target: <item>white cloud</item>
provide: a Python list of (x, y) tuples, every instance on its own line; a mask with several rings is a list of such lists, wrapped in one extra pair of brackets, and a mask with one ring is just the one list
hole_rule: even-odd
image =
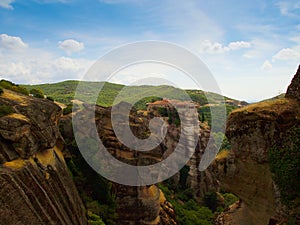
[(229, 49), (225, 47), (221, 44), (217, 42), (214, 42), (214, 43), (209, 40), (206, 40), (201, 43), (200, 51), (202, 52), (209, 53), (222, 53), (229, 50)]
[(0, 64), (1, 71), (3, 71), (7, 76), (8, 74), (15, 77), (16, 76), (24, 76), (22, 77), (29, 75), (31, 70), (30, 66), (26, 64), (26, 65), (22, 62), (16, 62), (18, 63), (10, 62), (12, 63), (8, 63), (6, 66), (2, 64), (1, 66)]
[(249, 48), (251, 47), (251, 43), (242, 41), (232, 42), (231, 42), (226, 46), (223, 45), (223, 44), (216, 42), (211, 42), (210, 40), (206, 40), (201, 43), (200, 52), (209, 53), (222, 53), (230, 51), (237, 50), (244, 48)]
[(229, 43), (228, 47), (232, 50), (236, 50), (244, 48), (249, 48), (251, 47), (251, 43), (243, 41), (236, 41), (238, 42), (233, 42)]
[(84, 44), (81, 42), (79, 42), (75, 40), (71, 39), (68, 39), (58, 43), (59, 48), (63, 50), (68, 54), (70, 55), (70, 54), (82, 51), (84, 48)]
[(82, 60), (74, 59), (67, 57), (60, 57), (56, 59), (55, 59), (51, 67), (57, 71), (63, 72), (61, 71), (77, 72), (83, 69), (84, 65), (82, 64), (84, 64)]
[(292, 49), (288, 48), (285, 48), (281, 50), (272, 57), (272, 59), (273, 61), (278, 60), (291, 60), (300, 58), (300, 53)]
[(11, 4), (15, 1), (13, 0), (0, 0), (0, 7), (8, 9), (13, 9), (13, 8)]
[(12, 51), (8, 51), (3, 54), (2, 55), (0, 51), (0, 79), (7, 79), (12, 81), (16, 83), (42, 83), (55, 82), (64, 80), (69, 79), (78, 79), (82, 77), (86, 72), (92, 64), (94, 62), (85, 59), (65, 57), (61, 57), (47, 51), (39, 49), (27, 48), (25, 50), (20, 52)]
[(20, 37), (10, 36), (6, 34), (0, 34), (0, 48), (2, 48), (10, 50), (17, 51), (28, 47), (29, 46), (25, 43), (23, 41)]
[(288, 16), (299, 17), (299, 12), (297, 12), (300, 8), (300, 3), (298, 2), (294, 2), (280, 1), (282, 2), (278, 2), (274, 5), (277, 6), (279, 9), (281, 14), (285, 16)]
[(273, 67), (271, 63), (270, 64), (269, 60), (266, 60), (261, 67), (262, 70), (264, 71), (268, 71), (272, 69)]

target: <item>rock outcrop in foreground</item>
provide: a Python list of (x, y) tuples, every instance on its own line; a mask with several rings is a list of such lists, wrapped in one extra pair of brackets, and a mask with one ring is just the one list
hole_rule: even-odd
[(217, 173), (220, 180), (222, 188), (235, 194), (241, 199), (242, 203), (237, 210), (231, 213), (230, 223), (222, 223), (225, 224), (261, 225), (276, 224), (283, 224), (290, 213), (288, 208), (282, 204), (280, 193), (277, 185), (273, 179), (273, 175), (270, 171), (270, 157), (269, 152), (273, 145), (282, 141), (291, 129), (300, 125), (300, 104), (299, 100), (300, 88), (300, 69), (299, 69), (287, 91), (286, 98), (254, 104), (232, 112), (228, 119), (226, 134), (232, 145), (232, 152), (225, 158), (218, 160), (213, 164), (211, 169)]
[(50, 101), (42, 99), (33, 98), (6, 90), (0, 97), (0, 105), (13, 111), (13, 113), (0, 117), (0, 224), (22, 224), (26, 225), (31, 224), (35, 225), (50, 224), (82, 225), (87, 224), (87, 219), (84, 208), (65, 163), (62, 153), (64, 146), (57, 124), (61, 114), (61, 109), (56, 105)]

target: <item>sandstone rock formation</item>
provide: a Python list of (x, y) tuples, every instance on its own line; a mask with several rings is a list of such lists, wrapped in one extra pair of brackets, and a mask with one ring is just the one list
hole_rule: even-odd
[[(84, 103), (84, 109), (76, 113), (75, 117), (79, 119), (85, 118), (80, 126), (80, 130), (78, 134), (82, 141), (94, 143), (92, 131), (94, 123), (96, 125), (97, 133), (106, 149), (106, 150), (118, 160), (131, 165), (138, 166), (143, 166), (158, 163), (170, 156), (178, 144), (181, 133), (180, 127), (174, 124), (170, 124), (166, 127), (161, 129), (166, 129), (166, 137), (157, 147), (150, 151), (136, 151), (129, 148), (118, 140), (112, 125), (111, 116), (111, 108), (105, 108), (98, 106), (94, 108), (90, 105)], [(174, 210), (171, 204), (167, 202), (162, 192), (154, 185), (135, 187), (113, 183), (114, 195), (116, 196), (118, 220), (118, 224), (152, 224), (173, 225), (177, 224)], [(204, 127), (198, 128), (198, 121), (189, 120), (190, 116), (185, 115), (185, 121), (191, 128), (196, 124), (194, 132), (195, 137), (199, 135), (199, 141), (195, 150), (190, 142), (186, 139), (183, 147), (186, 151), (196, 151), (186, 165), (190, 168), (186, 182), (186, 186), (194, 189), (197, 198), (200, 202), (205, 193), (212, 190), (216, 191), (219, 185), (208, 170), (201, 172), (199, 170), (199, 164), (208, 142), (210, 134), (209, 129)], [(142, 139), (147, 138), (150, 132), (149, 127), (149, 121), (155, 116), (160, 116), (157, 111), (151, 110), (146, 116), (132, 111), (129, 117), (129, 121), (131, 130), (136, 137)], [(62, 124), (64, 124), (63, 131), (63, 135), (65, 139), (73, 139), (72, 128), (69, 127), (71, 123), (66, 121), (72, 118), (67, 116), (63, 118)], [(114, 107), (118, 107), (117, 113), (122, 114), (128, 106), (124, 101)], [(180, 179), (180, 174), (178, 173), (171, 178), (175, 185), (179, 185)], [(161, 168), (159, 171), (150, 171), (153, 177), (166, 171)], [(93, 150), (90, 150), (90, 159), (95, 160), (98, 156), (96, 151), (92, 154)], [(110, 168), (109, 161), (101, 162), (103, 167)], [(195, 119), (199, 117), (196, 110), (192, 110), (185, 113), (196, 113)], [(121, 121), (118, 125), (118, 129), (123, 129), (124, 124)], [(126, 172), (121, 168), (120, 173), (123, 173), (126, 179)], [(124, 115), (124, 120), (128, 119), (128, 115)], [(155, 124), (155, 127), (163, 127), (159, 124)], [(165, 117), (166, 123), (169, 118)]]
[(15, 224), (46, 224), (51, 224), (55, 225), (60, 224), (72, 225), (76, 224), (81, 225), (87, 224), (87, 219), (84, 207), (64, 161), (62, 153), (64, 146), (57, 124), (61, 114), (61, 109), (56, 105), (50, 101), (42, 99), (33, 98), (6, 90), (0, 97), (0, 105), (8, 107), (12, 109), (14, 113), (0, 117), (0, 223), (12, 225)]
[[(198, 119), (198, 113), (193, 107), (191, 110), (187, 110), (183, 116), (182, 115), (183, 119), (188, 118), (197, 118), (195, 121), (189, 119), (184, 125), (188, 127), (192, 127), (196, 124), (199, 124), (201, 126), (196, 126), (194, 132), (194, 140), (198, 139), (198, 141), (195, 148), (186, 144), (185, 148), (190, 148), (189, 152), (190, 151), (194, 152), (190, 159), (186, 165), (189, 169), (187, 178), (184, 185), (192, 189), (198, 202), (201, 202), (203, 197), (207, 192), (212, 191), (219, 191), (219, 185), (217, 180), (209, 170), (201, 171), (199, 169), (199, 165), (203, 155), (206, 151), (210, 151), (215, 152), (217, 147), (213, 144), (208, 145), (210, 137), (210, 130), (208, 124), (200, 123)], [(163, 157), (164, 158), (168, 157), (176, 147), (178, 143), (178, 137), (180, 137), (180, 127), (177, 127), (171, 124), (168, 128), (168, 131), (165, 139), (162, 143), (166, 150), (166, 152)], [(180, 181), (180, 173), (177, 173), (171, 178), (173, 183), (176, 185), (182, 184), (182, 181)], [(156, 116), (160, 116), (157, 109), (152, 106), (150, 112)], [(168, 110), (174, 110), (174, 107), (168, 105)], [(178, 104), (182, 104), (179, 100)], [(194, 106), (194, 103), (191, 105)]]
[[(190, 167), (189, 174), (187, 181), (187, 186), (191, 187), (195, 192), (196, 198), (196, 199), (200, 202), (205, 194), (206, 193), (210, 191), (215, 191), (213, 192), (219, 191), (220, 186), (217, 179), (215, 177), (213, 173), (208, 169), (201, 171), (199, 169), (199, 165), (202, 157), (205, 151), (213, 150), (208, 148), (207, 147), (210, 136), (210, 130), (206, 127), (201, 126), (199, 130), (199, 141), (197, 146), (193, 155), (187, 164)], [(216, 148), (216, 146), (210, 146), (210, 148)]]
[[(160, 189), (155, 185), (142, 186), (138, 187), (124, 185), (116, 183), (112, 183), (113, 187), (113, 194), (116, 198), (118, 219), (117, 224), (132, 225), (138, 224), (141, 225), (177, 225), (176, 218), (172, 205), (168, 203)], [(148, 152), (142, 152), (133, 150), (127, 147), (119, 141), (114, 132), (111, 121), (111, 108), (104, 108), (96, 105), (95, 114), (93, 114), (93, 108), (89, 105), (84, 105), (84, 109), (76, 113), (76, 117), (85, 119), (78, 134), (83, 140), (93, 142), (91, 132), (92, 128), (92, 124), (96, 124), (98, 135), (109, 153), (119, 160), (131, 165), (148, 165), (161, 161), (164, 149), (160, 147)], [(130, 123), (132, 131), (138, 138), (146, 138), (149, 132), (147, 124), (147, 118), (138, 116), (134, 111), (130, 116)], [(74, 139), (70, 122), (71, 118), (70, 116), (66, 116), (62, 119), (63, 133), (64, 138)], [(118, 107), (124, 107), (128, 103), (121, 102)], [(125, 178), (126, 176), (126, 171), (123, 171)], [(98, 154), (92, 154), (92, 158)], [(101, 165), (109, 167), (111, 165)], [(122, 112), (121, 108), (118, 112)]]
[(222, 188), (237, 195), (241, 199), (242, 203), (240, 209), (231, 214), (231, 223), (223, 223), (225, 224), (262, 225), (275, 224), (283, 222), (288, 212), (285, 206), (281, 204), (280, 194), (271, 174), (269, 164), (269, 151), (274, 143), (279, 143), (289, 130), (300, 122), (300, 111), (299, 96), (300, 85), (299, 78), (299, 69), (287, 91), (286, 98), (263, 102), (251, 105), (241, 109), (236, 110), (229, 116), (227, 124), (226, 135), (230, 141), (232, 146), (232, 151), (227, 157), (216, 160), (210, 169), (220, 180)]

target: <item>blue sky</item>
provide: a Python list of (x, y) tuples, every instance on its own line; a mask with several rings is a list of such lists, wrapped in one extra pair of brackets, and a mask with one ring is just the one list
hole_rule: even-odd
[[(208, 67), (217, 81), (224, 95), (238, 99), (250, 101), (256, 101), (274, 96), (285, 91), (300, 62), (300, 3), (296, 1), (285, 1), (275, 0), (271, 1), (255, 0), (247, 2), (235, 0), (223, 1), (211, 1), (193, 0), (181, 1), (161, 0), (91, 0), (87, 1), (75, 0), (0, 0), (0, 79), (5, 78), (17, 83), (38, 83), (55, 82), (67, 79), (80, 79), (92, 64), (104, 54), (118, 46), (137, 41), (150, 40), (168, 41), (183, 46), (199, 57)], [(134, 73), (146, 73), (147, 67), (135, 67), (127, 69), (110, 81), (129, 84)], [(181, 78), (182, 74), (173, 73), (172, 81), (180, 80), (182, 88), (193, 88)], [(169, 73), (160, 68), (164, 72)]]

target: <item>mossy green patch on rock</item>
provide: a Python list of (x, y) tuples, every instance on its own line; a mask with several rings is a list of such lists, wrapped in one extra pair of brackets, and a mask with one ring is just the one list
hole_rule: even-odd
[(297, 213), (294, 216), (300, 217), (300, 180), (299, 176), (300, 172), (300, 127), (293, 127), (286, 135), (283, 139), (281, 143), (276, 142), (269, 152), (270, 158), (270, 167), (271, 171), (274, 175), (273, 178), (275, 182), (278, 186), (280, 191), (281, 200), (285, 205), (291, 209), (293, 213)]

